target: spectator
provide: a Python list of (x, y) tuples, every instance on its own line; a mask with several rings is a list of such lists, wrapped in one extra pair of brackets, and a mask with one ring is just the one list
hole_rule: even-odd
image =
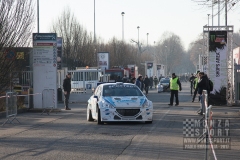
[(69, 108), (68, 103), (69, 105), (69, 100), (71, 88), (71, 73), (68, 73), (66, 76), (66, 77), (63, 82), (64, 98), (65, 96), (64, 102), (65, 106), (65, 110), (71, 110), (71, 108)]
[[(194, 102), (196, 96), (198, 91), (198, 83), (200, 78), (199, 77), (199, 72), (201, 71), (197, 71), (193, 84), (194, 90), (193, 99), (192, 97), (192, 102)], [(200, 102), (200, 98), (199, 96), (199, 100)]]
[(115, 82), (123, 82), (120, 76), (117, 76), (117, 78)]
[(135, 83), (139, 88), (141, 91), (142, 86), (141, 88), (142, 84), (142, 76), (140, 75), (137, 79)]
[(155, 76), (153, 80), (154, 82), (155, 90), (157, 88), (158, 80), (159, 79)]
[(127, 83), (128, 79), (126, 75), (125, 74), (122, 80), (123, 83)]
[(136, 78), (134, 77), (132, 78), (131, 79), (130, 83), (135, 84)]
[(150, 89), (152, 89), (153, 83), (153, 77), (151, 75), (149, 79), (150, 81)]
[(146, 93), (146, 97), (148, 95), (148, 91), (150, 83), (150, 81), (147, 75), (146, 74), (144, 81), (143, 80), (144, 86), (145, 91)]
[[(200, 79), (198, 83), (198, 93), (200, 96), (200, 100), (202, 100), (202, 96), (203, 90), (206, 90), (208, 95), (210, 94), (209, 87), (209, 80), (207, 76), (207, 75), (204, 74), (204, 72), (199, 72), (199, 75)], [(202, 115), (204, 110), (204, 109), (205, 108), (201, 108), (201, 110), (198, 114)], [(208, 106), (208, 101), (207, 104)], [(202, 103), (204, 103), (203, 101)], [(203, 107), (203, 105), (201, 106)]]
[(192, 72), (190, 79), (189, 78), (190, 86), (190, 92), (192, 97), (192, 92), (194, 87), (193, 86), (195, 77), (196, 78), (193, 74)]

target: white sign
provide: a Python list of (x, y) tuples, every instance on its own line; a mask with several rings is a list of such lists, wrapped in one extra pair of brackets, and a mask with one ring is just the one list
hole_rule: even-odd
[[(42, 107), (46, 108), (50, 107), (57, 108), (57, 46), (56, 33), (33, 33), (33, 93), (35, 94), (34, 99), (34, 108), (42, 108)], [(49, 95), (44, 95), (44, 94), (48, 94)], [(48, 99), (45, 98), (47, 97)]]
[(99, 52), (98, 55), (98, 67), (102, 70), (110, 69), (109, 68), (109, 53), (107, 52)]
[(213, 93), (215, 93), (215, 91), (218, 91), (219, 92), (222, 87), (226, 87), (228, 83), (227, 70), (227, 58), (228, 52), (226, 38), (227, 40), (227, 32), (225, 31), (210, 31), (209, 48), (209, 68), (205, 69), (209, 71), (209, 75), (208, 76), (212, 81), (214, 85), (213, 89)]

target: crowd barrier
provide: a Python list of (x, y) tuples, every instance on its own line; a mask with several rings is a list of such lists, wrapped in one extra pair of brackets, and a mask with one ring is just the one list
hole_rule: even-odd
[(203, 116), (200, 122), (204, 124), (205, 131), (199, 138), (199, 143), (205, 139), (205, 155), (204, 160), (206, 160), (210, 159), (210, 157), (209, 146), (210, 146), (214, 159), (215, 160), (217, 160), (217, 158), (213, 145), (210, 129), (212, 128), (212, 124), (211, 124), (213, 112), (212, 111), (212, 105), (208, 106), (208, 95), (206, 90), (203, 90), (203, 92), (201, 96), (200, 107), (201, 108), (197, 111), (199, 112), (199, 110), (202, 110)]
[(28, 94), (24, 95), (18, 94), (18, 92), (7, 92), (5, 96), (0, 96), (0, 100), (1, 99), (5, 98), (6, 99), (6, 103), (5, 108), (6, 106), (6, 119), (7, 119), (2, 125), (3, 127), (6, 123), (13, 124), (14, 120), (18, 122), (19, 124), (20, 122), (17, 118), (18, 109), (17, 102), (17, 97), (28, 97), (28, 107), (25, 108), (32, 108), (29, 106), (33, 105), (33, 98), (29, 98), (34, 96), (42, 94), (43, 93), (38, 93), (32, 94), (29, 89)]
[(15, 124), (12, 122), (15, 120), (19, 123), (20, 123), (18, 119), (16, 118), (17, 114), (17, 92), (8, 92), (7, 91), (6, 96), (2, 96), (3, 98), (5, 97), (6, 99), (6, 116), (7, 120), (1, 125), (3, 126), (7, 123)]

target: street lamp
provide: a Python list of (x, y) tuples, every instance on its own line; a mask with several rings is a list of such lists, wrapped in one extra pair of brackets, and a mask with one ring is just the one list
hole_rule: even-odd
[[(167, 51), (166, 51), (166, 66), (165, 67), (166, 68), (166, 75), (168, 75), (168, 56), (167, 56)], [(167, 46), (164, 47), (167, 48)], [(167, 50), (167, 49), (166, 50)]]
[(138, 32), (138, 46), (139, 44), (139, 28), (141, 27), (137, 26)]
[(39, 0), (37, 0), (37, 31), (39, 34)]
[(209, 18), (210, 14), (206, 14), (208, 15), (208, 31), (209, 29)]
[(139, 45), (139, 28), (141, 27), (137, 26), (138, 32), (138, 50), (140, 53), (139, 48), (140, 50)]
[(94, 1), (94, 45), (96, 43), (96, 39), (95, 26), (95, 0)]
[(126, 13), (122, 12), (121, 14), (122, 16), (122, 41), (124, 41), (124, 14)]
[(147, 50), (148, 48), (148, 37), (149, 33), (147, 33)]

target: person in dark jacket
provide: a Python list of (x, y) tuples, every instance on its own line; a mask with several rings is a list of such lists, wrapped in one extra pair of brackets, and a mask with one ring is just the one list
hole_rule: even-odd
[(174, 97), (175, 95), (175, 99), (176, 103), (175, 106), (178, 106), (179, 105), (178, 92), (179, 91), (181, 91), (182, 90), (181, 83), (179, 79), (175, 74), (176, 73), (172, 73), (172, 78), (170, 80), (169, 86), (167, 88), (171, 87), (170, 88), (171, 92), (170, 100), (170, 104), (167, 105), (172, 106), (173, 106), (173, 103)]
[(141, 79), (141, 91), (143, 92), (144, 87), (143, 76)]
[(128, 81), (128, 79), (126, 75), (125, 74), (122, 80), (123, 83), (127, 83)]
[(142, 76), (140, 75), (137, 79), (135, 83), (139, 88), (141, 91), (142, 85)]
[(68, 73), (66, 76), (66, 77), (63, 82), (63, 86), (65, 99), (64, 101), (65, 105), (65, 110), (72, 110), (68, 107), (70, 94), (71, 88), (71, 73)]
[(145, 91), (146, 93), (146, 97), (148, 95), (148, 91), (150, 83), (150, 81), (147, 75), (146, 74), (144, 81), (143, 80), (144, 86)]
[(152, 89), (153, 83), (153, 76), (150, 76), (149, 81), (150, 79), (150, 89)]
[[(209, 95), (210, 91), (209, 90), (209, 79), (206, 74), (203, 73), (205, 72), (200, 72), (199, 75), (200, 79), (198, 83), (198, 94), (199, 94), (201, 98), (200, 97), (201, 103), (205, 103), (201, 100), (203, 100), (202, 97), (203, 90), (206, 90), (208, 95)], [(203, 107), (205, 106), (201, 105), (202, 107), (200, 111), (199, 113), (198, 111), (198, 114), (203, 115), (204, 108)], [(208, 106), (208, 101), (207, 104)]]
[(193, 74), (192, 72), (190, 79), (189, 78), (190, 86), (190, 91), (192, 97), (194, 85), (194, 79), (196, 78)]
[(117, 76), (117, 78), (115, 82), (123, 82), (120, 76)]
[(130, 83), (135, 84), (136, 78), (134, 77), (132, 78), (131, 79)]
[(155, 88), (156, 90), (158, 83), (158, 78), (155, 76), (153, 80)]

